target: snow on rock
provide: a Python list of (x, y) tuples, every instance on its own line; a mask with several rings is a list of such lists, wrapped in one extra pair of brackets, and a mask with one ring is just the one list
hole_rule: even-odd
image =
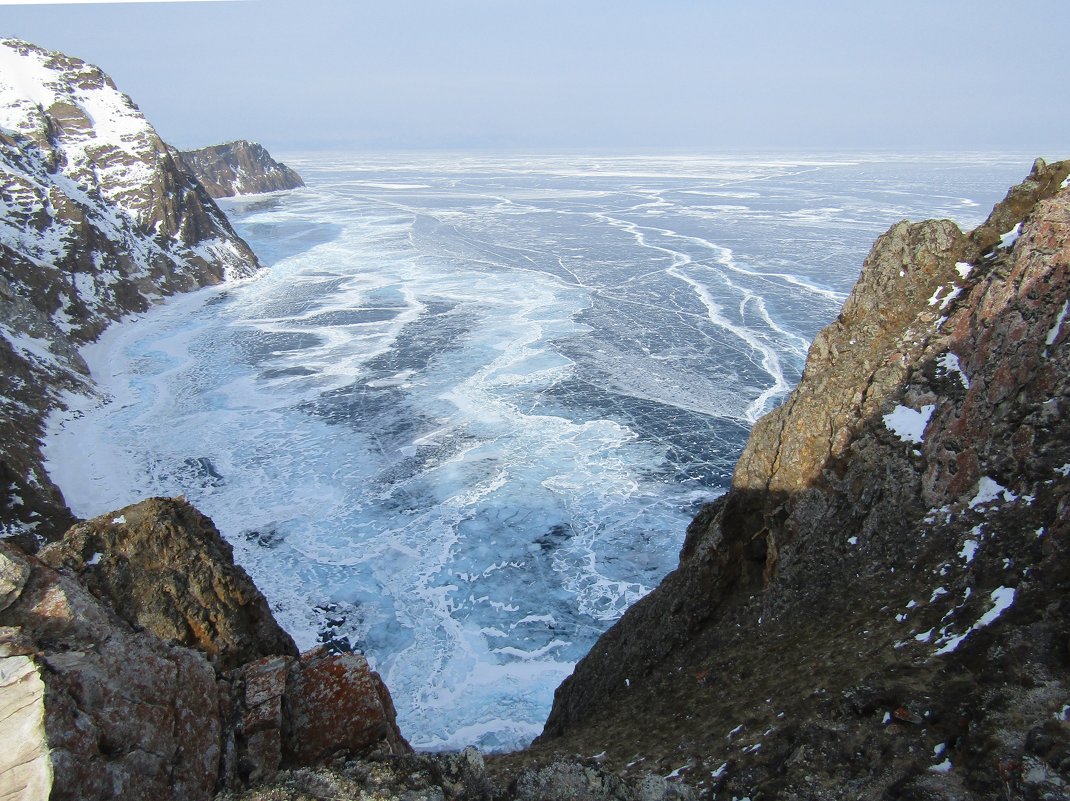
[(916, 444), (922, 443), (924, 438), (924, 431), (935, 408), (935, 404), (927, 404), (919, 411), (898, 404), (893, 411), (883, 416), (884, 423), (889, 430), (905, 442)]
[(1059, 335), (1062, 326), (1070, 309), (1070, 300), (1066, 300), (1063, 304), (1060, 312), (1054, 324), (1047, 334), (1045, 342), (1048, 347), (1052, 346)]
[(1013, 604), (1015, 596), (1015, 588), (1001, 586), (992, 591), (990, 597), (994, 605), (986, 612), (963, 634), (951, 636), (941, 632), (941, 637), (939, 641), (944, 644), (934, 653), (937, 655), (943, 655), (954, 651), (972, 632), (989, 625), (997, 619)]
[(968, 377), (962, 368), (959, 358), (954, 352), (948, 351), (938, 359), (937, 364), (944, 375), (956, 374), (963, 387), (968, 390), (970, 387), (970, 382)]
[(969, 503), (969, 507), (973, 509), (983, 505), (992, 503), (1001, 499), (1006, 502), (1012, 502), (1017, 499), (1016, 495), (990, 477), (985, 476), (979, 480), (976, 494)]
[(1021, 227), (1021, 223), (1018, 223), (1011, 229), (1001, 235), (1000, 240), (1000, 247), (1011, 247), (1018, 238), (1020, 234)]

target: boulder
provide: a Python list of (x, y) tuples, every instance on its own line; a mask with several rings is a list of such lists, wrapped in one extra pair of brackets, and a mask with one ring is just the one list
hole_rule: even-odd
[(242, 568), (234, 564), (232, 547), (222, 538), (212, 521), (182, 498), (154, 498), (73, 526), (61, 541), (44, 548), (39, 555), (49, 565), (72, 572), (95, 595), (131, 624), (147, 629), (163, 639), (200, 650), (222, 672), (266, 656), (299, 654), (293, 640), (275, 621), (265, 598)]

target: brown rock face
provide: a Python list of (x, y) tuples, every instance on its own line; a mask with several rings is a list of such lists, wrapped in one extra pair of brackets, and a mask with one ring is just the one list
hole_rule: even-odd
[(397, 727), (390, 694), (362, 656), (314, 651), (299, 658), (291, 640), (271, 619), (264, 599), (232, 559), (211, 522), (182, 500), (153, 499), (74, 527), (63, 540), (43, 550), (40, 559), (0, 541), (0, 798), (17, 800), (141, 798), (205, 801), (220, 789), (241, 789), (251, 782), (268, 780), (282, 768), (300, 768), (335, 758), (412, 753)]
[(215, 673), (203, 655), (136, 633), (70, 577), (65, 576), (0, 541), (0, 587), (6, 589), (0, 621), (0, 797), (29, 801), (46, 798), (79, 800), (125, 798), (206, 799), (211, 797), (218, 777), (221, 735)]
[(728, 492), (690, 524), (679, 568), (606, 634), (560, 688), (535, 755), (607, 751), (606, 767), (622, 768), (638, 755), (703, 786), (711, 798), (1060, 798), (1070, 785), (1070, 731), (1065, 704), (1070, 695), (1068, 610), (1070, 510), (1070, 189), (1065, 188), (1070, 163), (1038, 164), (1031, 175), (969, 236), (947, 221), (896, 225), (877, 242), (840, 317), (815, 338), (801, 383), (783, 405), (756, 424)]
[(161, 638), (199, 650), (222, 672), (269, 655), (298, 655), (293, 639), (273, 620), (267, 601), (242, 568), (233, 563), (233, 553), (212, 522), (183, 499), (154, 498), (74, 526), (61, 541), (44, 548), (38, 556), (47, 564), (70, 571), (94, 594), (131, 624), (147, 629)]
[(213, 198), (218, 198), (294, 189), (304, 186), (303, 180), (295, 171), (283, 164), (275, 161), (265, 149), (257, 143), (240, 140), (179, 153), (180, 161), (200, 182)]

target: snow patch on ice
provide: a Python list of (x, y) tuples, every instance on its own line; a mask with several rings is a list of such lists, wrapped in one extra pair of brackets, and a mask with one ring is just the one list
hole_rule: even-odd
[(925, 404), (920, 411), (899, 405), (891, 412), (883, 416), (886, 427), (903, 441), (916, 444), (922, 443), (924, 438), (924, 431), (935, 408), (935, 404)]

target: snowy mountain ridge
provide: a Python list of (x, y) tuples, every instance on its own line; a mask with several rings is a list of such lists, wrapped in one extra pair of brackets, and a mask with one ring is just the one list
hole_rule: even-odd
[(41, 522), (57, 513), (61, 522), (69, 519), (60, 495), (41, 468), (36, 444), (46, 411), (59, 402), (63, 390), (88, 391), (87, 372), (76, 347), (95, 339), (109, 324), (132, 312), (141, 312), (168, 295), (255, 274), (260, 264), (198, 181), (178, 162), (134, 103), (100, 69), (81, 60), (12, 38), (0, 40), (0, 365), (8, 378), (0, 398), (0, 525), (5, 533), (34, 530), (42, 536), (59, 533)]

